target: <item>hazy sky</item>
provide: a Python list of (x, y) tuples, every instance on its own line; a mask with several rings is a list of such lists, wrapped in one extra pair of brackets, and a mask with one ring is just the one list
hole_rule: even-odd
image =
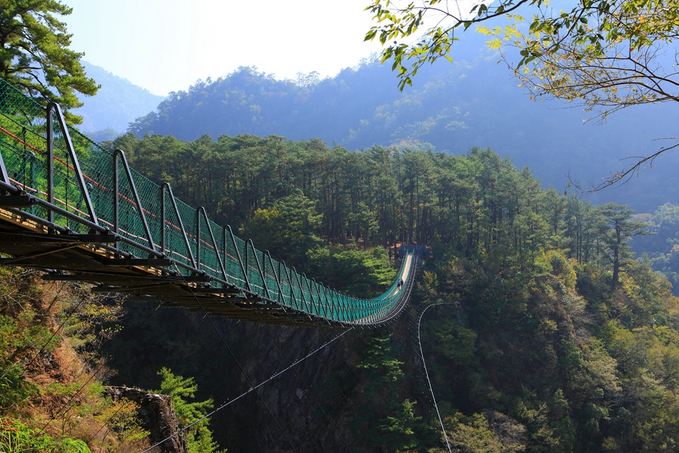
[(334, 76), (341, 68), (353, 66), (377, 51), (377, 45), (362, 42), (364, 34), (371, 24), (371, 16), (362, 10), (369, 3), (365, 0), (260, 0), (254, 1), (204, 0), (65, 0), (73, 9), (73, 14), (66, 18), (73, 40), (73, 49), (86, 53), (84, 59), (157, 94), (164, 95), (171, 91), (185, 89), (199, 79), (223, 77), (239, 66), (257, 66), (260, 70), (284, 78), (296, 78), (297, 73), (317, 71), (323, 76)]

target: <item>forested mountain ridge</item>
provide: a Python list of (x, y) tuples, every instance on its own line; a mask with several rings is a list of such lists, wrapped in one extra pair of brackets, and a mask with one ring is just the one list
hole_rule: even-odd
[[(629, 239), (640, 230), (629, 209), (615, 205), (596, 207), (576, 197), (542, 189), (528, 170), (520, 171), (490, 151), (477, 149), (463, 156), (414, 150), (376, 147), (356, 153), (318, 141), (294, 142), (278, 137), (203, 137), (189, 144), (171, 137), (149, 136), (141, 140), (126, 135), (115, 143), (130, 150), (133, 165), (156, 178), (173, 183), (177, 194), (196, 205), (212, 206), (216, 218), (240, 227), (242, 233), (277, 256), (287, 257), (302, 270), (346, 291), (377, 291), (389, 279), (386, 253), (370, 247), (411, 240), (432, 247), (407, 312), (396, 325), (364, 335), (350, 334), (320, 360), (305, 364), (267, 390), (263, 388), (246, 404), (234, 406), (212, 418), (216, 439), (235, 450), (326, 451), (437, 451), (443, 446), (420, 373), (412, 324), (423, 305), (446, 302), (424, 321), (423, 344), (453, 446), (471, 451), (672, 451), (678, 436), (679, 405), (675, 397), (679, 339), (676, 301), (665, 278), (630, 258)], [(135, 303), (126, 317), (127, 330), (106, 345), (120, 381), (150, 387), (157, 381), (152, 371), (162, 364), (196, 377), (202, 396), (225, 400), (294, 360), (298, 355), (332, 335), (315, 330), (258, 326), (145, 307)], [(239, 363), (227, 369), (206, 363)], [(214, 347), (215, 341), (236, 349)]]
[[(669, 106), (647, 106), (644, 111), (632, 110), (619, 112), (604, 121), (597, 119), (597, 112), (589, 112), (574, 104), (543, 100), (531, 101), (527, 91), (519, 87), (510, 70), (478, 39), (456, 57), (455, 64), (439, 63), (422, 69), (413, 87), (400, 92), (389, 68), (377, 63), (366, 63), (354, 69), (346, 69), (333, 78), (320, 80), (281, 81), (250, 68), (244, 68), (217, 80), (200, 82), (184, 92), (173, 93), (155, 111), (133, 123), (130, 130), (139, 136), (157, 133), (191, 141), (205, 134), (215, 138), (223, 134), (281, 135), (293, 139), (318, 139), (352, 149), (363, 149), (374, 145), (409, 144), (418, 143), (449, 153), (460, 154), (475, 146), (493, 148), (519, 166), (528, 165), (542, 183), (561, 191), (573, 184), (586, 193), (588, 189), (629, 164), (628, 157), (649, 154), (664, 143), (655, 139), (676, 135), (677, 127)], [(623, 202), (638, 210), (651, 212), (659, 204), (673, 200), (654, 183), (658, 178), (670, 186), (679, 183), (672, 169), (679, 164), (679, 157), (670, 154), (662, 158), (662, 164), (641, 172), (632, 185), (621, 185), (601, 193), (587, 195), (591, 200)]]
[(113, 74), (98, 66), (83, 61), (85, 70), (89, 76), (94, 78), (101, 87), (94, 96), (80, 96), (83, 106), (75, 110), (75, 113), (83, 117), (81, 129), (96, 140), (109, 140), (124, 132), (135, 119), (144, 115), (156, 108), (164, 97), (154, 95), (147, 90), (137, 86), (127, 80)]
[[(219, 445), (236, 451), (314, 452), (319, 451), (442, 451), (444, 445), (422, 378), (414, 323), (424, 306), (441, 303), (424, 320), (422, 342), (450, 439), (454, 448), (476, 452), (673, 451), (679, 436), (679, 359), (678, 305), (665, 278), (632, 258), (628, 244), (640, 227), (629, 209), (618, 205), (594, 206), (572, 195), (543, 189), (528, 170), (519, 170), (490, 150), (475, 149), (461, 157), (414, 149), (374, 147), (357, 153), (316, 140), (297, 142), (278, 137), (226, 136), (183, 142), (173, 137), (124, 135), (112, 145), (127, 148), (132, 165), (157, 180), (171, 182), (178, 196), (196, 206), (205, 205), (217, 221), (231, 223), (258, 246), (335, 288), (362, 295), (376, 294), (393, 279), (395, 264), (384, 247), (402, 241), (427, 245), (429, 250), (408, 309), (398, 321), (382, 329), (349, 332), (331, 346), (236, 402), (233, 398), (284, 368), (338, 333), (318, 328), (264, 326), (170, 308), (166, 301), (125, 300), (123, 312), (109, 317), (110, 302), (62, 314), (75, 340), (87, 339), (77, 351), (102, 365), (58, 385), (37, 386), (29, 360), (35, 356), (51, 360), (51, 350), (37, 351), (34, 334), (47, 339), (57, 326), (44, 326), (44, 305), (15, 303), (17, 274), (0, 276), (1, 325), (11, 342), (0, 342), (0, 373), (12, 372), (12, 381), (2, 381), (0, 434), (19, 427), (32, 444), (77, 441), (83, 452), (105, 443), (109, 425), (119, 436), (108, 436), (108, 444), (147, 445), (149, 440), (134, 413), (135, 404), (118, 405), (103, 396), (95, 377), (109, 384), (134, 385), (171, 394), (183, 426), (198, 420), (213, 407), (221, 408), (207, 420), (186, 431), (192, 452), (216, 451)], [(50, 415), (55, 421), (45, 437), (39, 429)], [(45, 395), (57, 399), (55, 408), (43, 407)], [(39, 413), (41, 423), (33, 426), (31, 413)]]
[[(358, 295), (378, 294), (394, 278), (399, 243), (416, 243), (426, 250), (408, 305), (399, 318), (374, 330), (292, 327), (210, 317), (200, 310), (172, 308), (172, 301), (162, 297), (117, 299), (103, 292), (107, 287), (49, 281), (30, 269), (0, 267), (0, 451), (148, 451), (159, 438), (177, 452), (216, 453), (219, 449), (277, 452), (676, 452), (679, 445), (679, 302), (664, 275), (652, 271), (649, 264), (675, 266), (679, 207), (664, 204), (642, 224), (630, 208), (616, 204), (593, 205), (578, 196), (593, 174), (596, 181), (616, 167), (608, 160), (633, 147), (633, 154), (648, 154), (648, 137), (673, 135), (672, 113), (657, 109), (649, 118), (617, 115), (611, 129), (598, 138), (577, 124), (581, 119), (576, 111), (530, 109), (498, 72), (493, 57), (477, 49), (454, 55), (457, 65), (436, 76), (442, 65), (423, 71), (405, 97), (384, 83), (386, 71), (373, 64), (344, 72), (330, 81), (279, 82), (247, 70), (179, 94), (137, 124), (132, 133), (105, 145), (124, 149), (135, 167), (157, 181), (172, 182), (176, 194), (196, 207), (203, 205), (219, 223), (230, 223), (254, 243), (328, 285)], [(573, 53), (577, 64), (610, 58), (617, 64), (617, 49), (653, 54), (677, 37), (677, 11), (663, 2), (575, 2), (570, 13), (543, 8), (529, 26), (535, 45), (523, 48), (527, 60)], [(95, 94), (96, 82), (86, 77), (62, 20), (72, 9), (60, 1), (4, 1), (0, 21), (9, 32), (0, 41), (2, 74), (45, 105), (56, 100), (71, 120), (77, 93)], [(418, 12), (444, 6), (439, 0), (424, 0), (403, 9), (389, 0), (374, 0), (368, 8), (378, 23), (367, 35), (390, 45), (382, 56), (393, 59), (403, 78), (414, 74), (399, 64), (410, 53), (397, 39), (421, 29)], [(478, 5), (476, 19), (433, 30), (416, 41), (415, 58), (423, 62), (447, 55), (451, 41), (474, 22), (508, 14), (525, 3), (520, 0)], [(176, 435), (153, 436), (147, 413), (138, 401), (104, 386), (110, 383), (145, 387), (134, 394), (161, 393), (173, 420), (163, 427), (181, 426), (187, 449)], [(670, 165), (662, 166), (652, 185), (640, 181), (622, 188), (636, 208), (650, 208), (670, 195), (655, 180), (671, 186), (677, 181)], [(3, 215), (6, 221), (33, 221), (37, 206), (25, 206), (25, 197), (5, 197)], [(60, 205), (79, 210), (67, 183), (64, 191), (24, 186), (17, 191), (55, 199)], [(97, 163), (108, 154), (87, 150), (60, 161), (67, 174), (79, 171), (76, 157), (86, 164)], [(603, 100), (615, 105), (663, 100), (632, 89), (635, 96), (618, 97), (618, 84)], [(110, 176), (103, 166), (85, 165), (87, 179), (78, 178), (82, 191)], [(40, 133), (43, 109), (36, 110), (34, 119), (17, 106), (9, 106), (7, 120), (26, 119)], [(32, 178), (36, 157), (27, 147), (25, 127), (13, 140), (23, 136), (22, 172)], [(660, 234), (638, 240), (654, 253), (650, 260), (636, 260), (630, 245), (649, 229)], [(557, 188), (545, 189), (528, 169), (516, 168), (506, 156), (534, 165), (541, 180)], [(65, 251), (79, 238), (98, 254), (92, 235), (63, 235)], [(135, 209), (114, 210), (126, 222), (145, 217), (139, 202)], [(584, 71), (596, 80), (610, 81), (615, 66)], [(192, 27), (182, 27), (182, 42), (199, 42), (191, 32), (200, 14), (191, 14)], [(445, 429), (439, 427), (427, 390), (436, 393)], [(232, 135), (222, 135), (225, 118), (236, 125)], [(428, 357), (429, 374), (423, 379), (420, 354)], [(99, 207), (117, 187), (94, 200)], [(571, 89), (551, 94), (572, 99)], [(138, 8), (130, 12), (151, 25)], [(184, 132), (190, 143), (169, 135)], [(572, 40), (554, 40), (563, 30)], [(62, 184), (64, 173), (49, 171)]]

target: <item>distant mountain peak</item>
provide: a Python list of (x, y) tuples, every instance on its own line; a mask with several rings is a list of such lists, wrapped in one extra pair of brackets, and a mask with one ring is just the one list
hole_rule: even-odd
[[(529, 166), (544, 184), (562, 191), (574, 177), (587, 189), (624, 166), (623, 157), (648, 154), (657, 148), (654, 139), (677, 133), (675, 117), (667, 105), (650, 106), (617, 113), (604, 122), (582, 122), (595, 114), (564, 102), (539, 100), (534, 102), (506, 66), (497, 64), (497, 56), (491, 58), (482, 41), (476, 52), (470, 48), (451, 64), (442, 61), (422, 68), (412, 87), (399, 92), (395, 74), (386, 66), (374, 62), (341, 71), (337, 76), (303, 86), (288, 80), (279, 80), (251, 68), (242, 68), (225, 77), (196, 84), (186, 91), (175, 93), (161, 103), (156, 111), (134, 122), (129, 130), (140, 136), (151, 133), (191, 140), (207, 135), (216, 138), (222, 135), (280, 135), (295, 140), (318, 139), (351, 149), (361, 149), (376, 145), (420, 148), (423, 143), (440, 151), (461, 154), (476, 146), (491, 148), (521, 166)], [(679, 163), (679, 154), (664, 157), (666, 165), (643, 172), (634, 183), (589, 196), (602, 201), (623, 201), (637, 209), (650, 210), (671, 199), (657, 187), (656, 180), (679, 181), (672, 171)]]
[(84, 118), (81, 130), (91, 135), (96, 139), (109, 139), (126, 131), (129, 124), (137, 118), (147, 114), (155, 109), (164, 98), (153, 94), (146, 89), (135, 85), (126, 79), (116, 75), (105, 69), (87, 62), (83, 62), (87, 74), (94, 79), (101, 87), (95, 96), (81, 96), (84, 106), (75, 111)]

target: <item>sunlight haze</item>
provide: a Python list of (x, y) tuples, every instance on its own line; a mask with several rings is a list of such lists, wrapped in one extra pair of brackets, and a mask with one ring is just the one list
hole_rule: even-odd
[(187, 88), (198, 80), (224, 76), (240, 66), (254, 66), (279, 78), (296, 78), (298, 73), (318, 72), (322, 77), (335, 75), (342, 68), (354, 66), (378, 50), (375, 44), (364, 43), (363, 37), (371, 22), (369, 13), (362, 11), (367, 2), (360, 0), (337, 2), (322, 0), (236, 2), (211, 0), (152, 0), (140, 1), (122, 0), (111, 2), (84, 0), (68, 0), (74, 11), (66, 20), (73, 37), (73, 48), (85, 53), (83, 59), (104, 68), (160, 95)]

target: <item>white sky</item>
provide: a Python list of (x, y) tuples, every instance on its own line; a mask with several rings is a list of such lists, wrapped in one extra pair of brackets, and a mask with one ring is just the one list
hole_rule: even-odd
[(354, 66), (380, 49), (376, 43), (364, 43), (363, 36), (372, 24), (370, 13), (363, 11), (369, 0), (253, 0), (65, 0), (73, 9), (73, 14), (65, 18), (73, 38), (73, 49), (85, 53), (84, 59), (157, 94), (164, 95), (171, 91), (186, 89), (197, 80), (224, 76), (240, 66), (256, 66), (260, 70), (282, 78), (296, 78), (297, 73), (319, 72), (321, 76), (333, 76), (343, 68)]

